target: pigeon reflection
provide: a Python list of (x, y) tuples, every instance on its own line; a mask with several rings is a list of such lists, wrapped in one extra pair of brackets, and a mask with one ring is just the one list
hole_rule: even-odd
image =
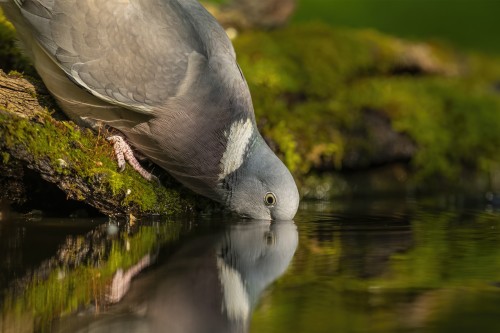
[(298, 234), (294, 222), (257, 222), (232, 224), (223, 232), (198, 237), (187, 242), (161, 266), (136, 279), (132, 284), (130, 290), (120, 303), (114, 306), (105, 314), (86, 319), (81, 316), (73, 317), (59, 327), (59, 332), (166, 332), (173, 333), (182, 332), (197, 333), (248, 332), (252, 310), (264, 289), (285, 272), (295, 252), (298, 242)]

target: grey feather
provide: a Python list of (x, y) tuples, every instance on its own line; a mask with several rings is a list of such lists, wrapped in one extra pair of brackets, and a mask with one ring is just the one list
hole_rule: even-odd
[[(23, 15), (32, 26), (36, 40), (70, 78), (96, 96), (111, 103), (138, 111), (150, 111), (166, 102), (170, 98), (176, 96), (180, 85), (185, 78), (189, 55), (195, 52), (216, 63), (228, 57), (234, 64), (234, 52), (230, 43), (221, 35), (225, 32), (217, 25), (207, 23), (214, 22), (210, 15), (197, 3), (192, 1), (171, 1), (149, 0), (110, 1), (74, 0), (60, 1), (32, 0), (23, 2), (20, 8)], [(227, 67), (220, 73), (220, 67), (212, 66), (212, 70), (217, 71), (223, 80), (227, 77)], [(208, 42), (199, 35), (207, 35), (211, 37)]]

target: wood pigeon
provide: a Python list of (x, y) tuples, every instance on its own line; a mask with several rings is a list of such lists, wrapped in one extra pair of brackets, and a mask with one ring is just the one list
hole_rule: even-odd
[[(299, 195), (295, 182), (288, 169), (270, 149), (258, 131), (248, 86), (236, 60), (234, 49), (224, 30), (211, 15), (195, 0), (0, 0), (1, 7), (17, 29), (18, 34), (43, 81), (66, 114), (77, 123), (93, 127), (103, 123), (120, 131), (135, 148), (193, 191), (219, 202), (243, 216), (255, 219), (291, 220), (298, 209)], [(124, 166), (123, 157), (133, 161), (133, 156), (121, 137), (111, 137), (119, 162)]]

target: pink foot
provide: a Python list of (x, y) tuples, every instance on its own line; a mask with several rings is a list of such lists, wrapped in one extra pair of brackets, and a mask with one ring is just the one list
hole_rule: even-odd
[(135, 157), (133, 152), (130, 146), (126, 142), (123, 137), (118, 135), (114, 135), (107, 138), (107, 140), (113, 144), (115, 154), (117, 159), (118, 165), (120, 172), (124, 171), (127, 161), (141, 176), (149, 181), (154, 180), (158, 181), (157, 177), (156, 177), (144, 169), (140, 164)]

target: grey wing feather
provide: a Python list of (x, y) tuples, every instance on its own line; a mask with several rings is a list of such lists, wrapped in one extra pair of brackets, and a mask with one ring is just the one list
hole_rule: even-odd
[(225, 36), (220, 36), (221, 30), (218, 26), (211, 27), (215, 22), (211, 17), (196, 1), (160, 0), (24, 0), (16, 0), (23, 15), (35, 30), (35, 38), (68, 76), (76, 83), (107, 102), (143, 112), (148, 112), (178, 93), (178, 88), (185, 77), (189, 53), (196, 52), (208, 58), (220, 56), (234, 58), (234, 52), (230, 43)]

